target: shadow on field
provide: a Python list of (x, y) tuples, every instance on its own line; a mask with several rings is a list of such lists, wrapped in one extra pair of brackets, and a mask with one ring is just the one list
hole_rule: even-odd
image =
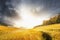
[(43, 33), (42, 35), (45, 40), (52, 40), (52, 37), (48, 34), (44, 32)]

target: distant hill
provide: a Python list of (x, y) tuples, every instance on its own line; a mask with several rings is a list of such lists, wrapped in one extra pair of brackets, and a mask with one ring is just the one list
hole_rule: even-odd
[(52, 24), (52, 25), (40, 26), (39, 26), (35, 28), (34, 29), (34, 30), (39, 31), (45, 31), (46, 30), (50, 32), (49, 30), (51, 30), (56, 31), (52, 29), (60, 29), (60, 24)]

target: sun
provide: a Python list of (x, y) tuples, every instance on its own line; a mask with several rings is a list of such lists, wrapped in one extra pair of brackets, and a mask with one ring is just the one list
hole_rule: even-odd
[(25, 28), (29, 29), (34, 28), (34, 26), (40, 25), (44, 22), (42, 22), (45, 18), (38, 17), (33, 15), (33, 12), (31, 12), (30, 8), (26, 7), (23, 6), (23, 8), (22, 6), (18, 12), (18, 15), (22, 18), (13, 22), (16, 24), (14, 26), (18, 28), (22, 27)]

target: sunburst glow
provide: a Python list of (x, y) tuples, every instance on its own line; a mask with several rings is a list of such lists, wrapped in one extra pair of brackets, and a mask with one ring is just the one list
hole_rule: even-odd
[(42, 24), (42, 21), (47, 18), (43, 18), (39, 17), (33, 15), (33, 12), (31, 12), (30, 8), (22, 6), (18, 11), (18, 13), (21, 18), (21, 19), (15, 21), (15, 25), (13, 26), (17, 26), (19, 29), (19, 27), (28, 28), (33, 28), (35, 26)]

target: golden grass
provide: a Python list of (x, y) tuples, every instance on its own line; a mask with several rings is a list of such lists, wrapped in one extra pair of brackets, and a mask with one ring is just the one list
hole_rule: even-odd
[[(60, 24), (54, 24), (56, 25), (51, 25), (38, 27), (33, 29), (22, 29), (14, 28), (10, 27), (0, 26), (0, 40), (48, 40), (46, 39), (50, 40), (60, 40)], [(44, 33), (45, 36), (43, 36)], [(49, 36), (50, 36), (50, 37), (49, 38)], [(50, 38), (51, 36), (51, 39)]]

